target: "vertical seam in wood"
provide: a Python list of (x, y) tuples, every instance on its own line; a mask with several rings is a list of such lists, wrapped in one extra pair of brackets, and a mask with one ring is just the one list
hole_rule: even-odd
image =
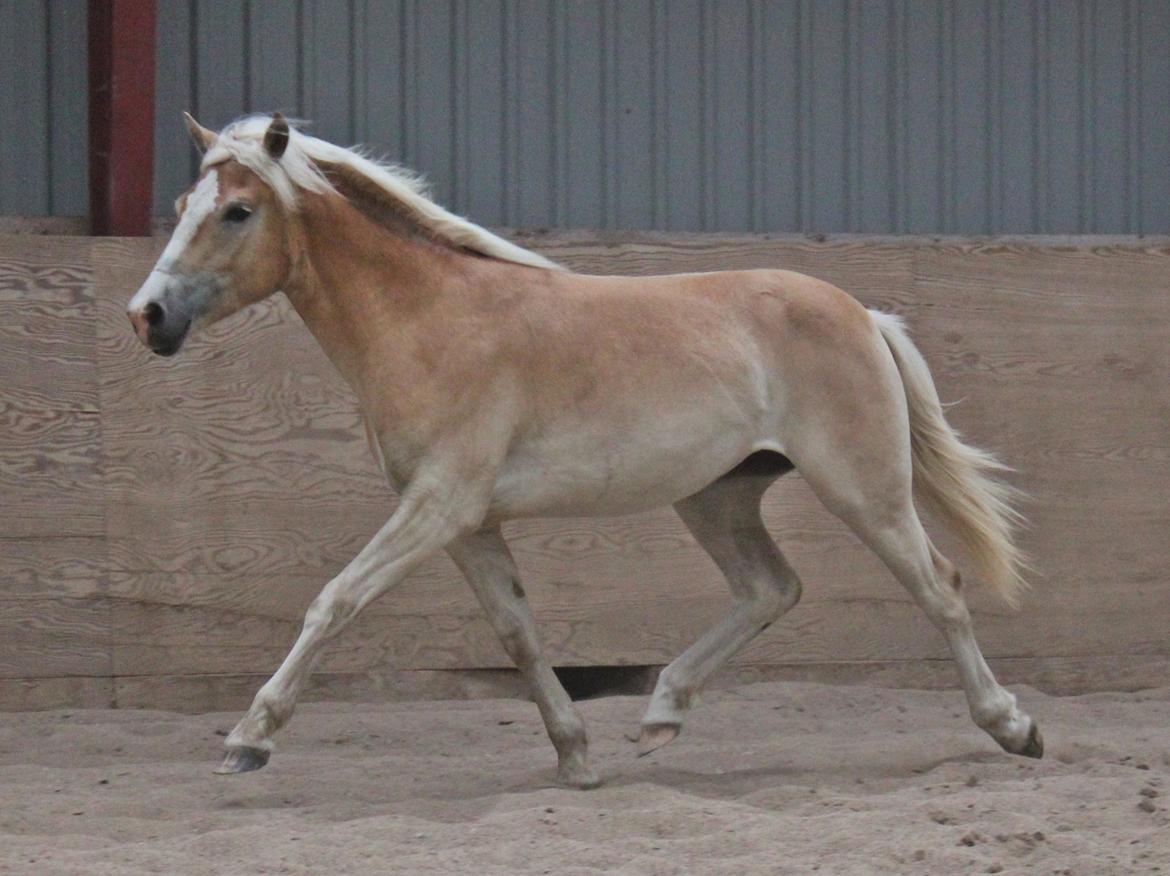
[(102, 354), (102, 340), (99, 329), (101, 321), (98, 301), (96, 256), (105, 248), (121, 245), (111, 241), (99, 241), (87, 247), (89, 305), (93, 317), (90, 321), (89, 337), (94, 353), (94, 369), (97, 381), (98, 482), (100, 486), (100, 500), (102, 520), (102, 548), (100, 581), (98, 591), (104, 603), (107, 641), (106, 648), (107, 659), (106, 672), (110, 680), (110, 707), (118, 707), (115, 673), (113, 602), (110, 593), (110, 581), (112, 573), (110, 526), (110, 491), (108, 487), (108, 453), (105, 437), (105, 427), (109, 409), (105, 402), (106, 382), (103, 378), (105, 358)]

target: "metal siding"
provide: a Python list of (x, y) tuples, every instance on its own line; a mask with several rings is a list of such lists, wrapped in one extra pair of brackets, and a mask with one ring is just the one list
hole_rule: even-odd
[(1163, 233), (1170, 229), (1170, 4), (1162, 0), (1147, 0), (1138, 6), (1140, 42), (1139, 107), (1140, 119), (1139, 126), (1140, 172), (1138, 184), (1138, 196), (1141, 205), (1138, 231), (1142, 233)]
[[(899, 233), (1166, 233), (1170, 226), (1170, 4), (1160, 0), (476, 0), (159, 0), (155, 207), (162, 214), (191, 179), (197, 163), (178, 116), (185, 109), (213, 127), (247, 111), (278, 109), (313, 121), (316, 133), (339, 142), (364, 142), (376, 152), (427, 173), (440, 200), (487, 224), (576, 227)], [(85, 0), (0, 0), (0, 116), (21, 120), (0, 133), (0, 213), (76, 215), (86, 207)]]
[(614, 182), (613, 199), (613, 225), (624, 228), (651, 228), (661, 224), (656, 209), (654, 121), (656, 112), (656, 98), (654, 66), (657, 60), (654, 9), (652, 0), (622, 0), (612, 6), (612, 41), (609, 67), (614, 102), (611, 131), (612, 135), (609, 163)]
[(518, 0), (510, 17), (513, 50), (509, 59), (513, 89), (510, 99), (511, 107), (512, 135), (509, 141), (511, 166), (509, 191), (512, 195), (510, 224), (534, 227), (546, 227), (552, 224), (555, 210), (556, 141), (555, 136), (555, 85), (556, 43), (551, 13), (552, 0)]
[(890, 4), (884, 0), (854, 0), (851, 20), (854, 24), (851, 34), (851, 96), (850, 113), (854, 138), (850, 159), (850, 181), (852, 188), (852, 230), (859, 232), (879, 232), (892, 230), (896, 221), (893, 194), (896, 185), (894, 144), (896, 135), (892, 105), (894, 91), (892, 74), (894, 19), (890, 14)]
[(194, 73), (191, 51), (195, 42), (192, 16), (193, 2), (178, 0), (157, 4), (156, 35), (155, 151), (154, 188), (155, 214), (171, 215), (175, 197), (191, 183), (197, 165), (195, 152), (179, 115), (188, 110), (198, 118), (202, 116), (195, 102)]
[(248, 0), (245, 9), (248, 24), (247, 43), (247, 105), (238, 112), (248, 112), (261, 109), (295, 114), (298, 107), (298, 6), (294, 3), (274, 3), (263, 0)]
[(82, 215), (88, 208), (87, 58), (85, 52), (78, 50), (87, 43), (86, 19), (86, 0), (55, 0), (48, 4), (49, 79), (49, 118), (45, 135), (48, 145), (49, 201), (46, 212), (55, 215)]
[(996, 200), (988, 224), (991, 229), (1005, 233), (1023, 233), (1040, 227), (1036, 198), (1039, 150), (1038, 131), (1038, 94), (1035, 67), (1037, 55), (1037, 19), (1015, 0), (999, 0), (997, 12), (1000, 30), (996, 75), (998, 84), (996, 115), (999, 133), (996, 143), (998, 151)]
[(703, 79), (700, 58), (703, 44), (701, 26), (702, 0), (660, 0), (657, 10), (658, 39), (661, 86), (657, 109), (656, 129), (658, 133), (656, 160), (658, 227), (669, 230), (697, 229), (702, 226), (704, 196)]
[[(22, 213), (41, 215), (50, 212), (51, 188), (51, 172), (48, 134), (53, 124), (47, 105), (51, 66), (48, 42), (48, 8), (45, 0), (0, 0), (0, 57), (8, 67), (0, 77), (0, 119), (4, 120), (4, 134), (0, 138), (0, 213)], [(87, 121), (84, 116), (77, 120), (78, 128), (84, 129)]]
[(601, 3), (570, 3), (563, 11), (564, 33), (560, 42), (560, 66), (556, 86), (560, 96), (558, 128), (561, 152), (558, 167), (558, 211), (556, 221), (559, 226), (607, 227), (606, 136), (603, 124), (606, 102), (606, 79), (604, 72), (605, 9)]

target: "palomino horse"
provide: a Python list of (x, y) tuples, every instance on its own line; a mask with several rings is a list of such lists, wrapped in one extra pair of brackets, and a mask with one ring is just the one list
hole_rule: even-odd
[(313, 602), (290, 653), (228, 737), (224, 773), (263, 767), (323, 646), (368, 604), (435, 552), (445, 549), (465, 574), (504, 647), (528, 681), (559, 758), (558, 779), (574, 787), (595, 786), (582, 719), (545, 658), (500, 523), (532, 516), (617, 515), (670, 504), (726, 576), (734, 597), (732, 610), (661, 673), (642, 723), (639, 751), (648, 752), (675, 738), (698, 688), (736, 652), (799, 600), (801, 582), (760, 522), (759, 502), (770, 482), (795, 467), (823, 502), (876, 552), (940, 630), (953, 650), (974, 721), (1009, 752), (1039, 757), (1043, 746), (1036, 726), (992, 675), (978, 648), (955, 568), (931, 544), (914, 509), (912, 487), (961, 535), (983, 576), (1011, 603), (1022, 585), (1010, 489), (992, 478), (996, 460), (964, 444), (946, 422), (927, 366), (895, 317), (872, 312), (832, 285), (794, 272), (765, 270), (634, 278), (578, 275), (447, 212), (426, 198), (414, 177), (297, 131), (279, 116), (241, 119), (216, 135), (186, 118), (203, 157), (200, 177), (177, 201), (178, 227), (151, 274), (128, 305), (137, 336), (158, 355), (174, 355), (189, 333), (281, 289), (358, 396), (374, 454), (401, 500), (387, 524)]

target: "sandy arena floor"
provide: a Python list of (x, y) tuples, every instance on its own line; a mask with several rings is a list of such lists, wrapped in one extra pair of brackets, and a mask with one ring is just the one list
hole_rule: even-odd
[(968, 721), (961, 694), (795, 684), (759, 684), (708, 694), (675, 744), (639, 761), (623, 736), (639, 719), (643, 698), (621, 697), (584, 702), (596, 762), (607, 782), (599, 791), (578, 792), (552, 787), (554, 757), (532, 704), (508, 700), (355, 706), (303, 705), (266, 770), (244, 776), (214, 777), (223, 736), (237, 716), (128, 711), (80, 711), (0, 715), (0, 872), (21, 874), (387, 874), (788, 874), (1110, 874), (1170, 872), (1170, 690), (1060, 698), (1018, 690), (1047, 737), (1046, 760), (1032, 761), (1004, 755)]

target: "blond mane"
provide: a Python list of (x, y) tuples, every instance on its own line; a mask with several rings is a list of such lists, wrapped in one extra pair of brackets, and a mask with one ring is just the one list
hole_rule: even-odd
[(340, 167), (365, 181), (397, 209), (431, 235), (456, 247), (473, 251), (488, 257), (523, 265), (558, 270), (566, 268), (542, 256), (518, 246), (465, 219), (447, 211), (429, 198), (422, 179), (408, 170), (370, 158), (356, 150), (338, 146), (305, 134), (291, 126), (288, 146), (279, 160), (274, 160), (263, 147), (263, 137), (272, 119), (266, 115), (255, 115), (235, 121), (223, 129), (202, 160), (203, 169), (233, 158), (258, 174), (273, 190), (286, 208), (295, 210), (300, 190), (321, 193), (338, 193), (322, 169), (323, 165)]

